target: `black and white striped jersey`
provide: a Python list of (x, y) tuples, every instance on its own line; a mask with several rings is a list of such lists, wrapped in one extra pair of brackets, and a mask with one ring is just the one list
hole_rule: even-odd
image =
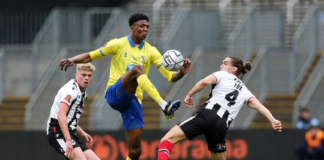
[(69, 109), (67, 115), (67, 121), (69, 129), (70, 132), (75, 133), (76, 133), (78, 122), (78, 120), (81, 116), (84, 111), (85, 106), (85, 102), (87, 98), (87, 96), (86, 92), (81, 92), (79, 86), (76, 81), (72, 79), (62, 87), (60, 89), (55, 97), (53, 104), (51, 108), (50, 115), (48, 119), (47, 126), (47, 134), (50, 132), (54, 132), (60, 131), (60, 129), (57, 118), (59, 109), (61, 103), (64, 103), (69, 106)]
[(217, 113), (222, 118), (224, 114), (228, 114), (227, 122), (228, 121), (234, 120), (237, 115), (243, 104), (244, 103), (248, 103), (249, 99), (253, 97), (255, 97), (254, 96), (243, 83), (238, 77), (225, 71), (219, 71), (213, 73), (217, 80), (217, 84), (212, 84), (211, 92), (209, 96), (209, 99), (205, 102), (206, 104), (206, 109), (211, 109), (218, 104), (220, 108)]

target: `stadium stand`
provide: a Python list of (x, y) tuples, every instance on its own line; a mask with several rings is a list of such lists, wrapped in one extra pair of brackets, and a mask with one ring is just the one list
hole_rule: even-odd
[[(57, 12), (43, 11), (35, 14), (39, 16), (22, 15), (15, 13), (0, 13), (0, 35), (0, 45), (5, 48), (9, 46), (18, 47), (25, 45), (32, 45), (32, 55), (39, 55), (37, 67), (36, 80), (28, 80), (28, 88), (23, 95), (13, 95), (6, 93), (0, 106), (0, 130), (23, 130), (25, 110), (24, 106), (32, 95), (35, 83), (41, 80), (47, 67), (45, 63), (50, 57), (54, 59), (56, 54), (69, 45), (78, 46), (82, 45), (87, 46), (81, 51), (97, 48), (110, 39), (128, 34), (126, 20), (131, 13), (144, 10), (151, 17), (151, 34), (147, 41), (159, 48), (162, 54), (168, 48), (178, 48), (185, 56), (189, 57), (195, 47), (201, 46), (205, 49), (199, 61), (205, 61), (204, 76), (218, 69), (218, 63), (213, 60), (220, 61), (228, 54), (241, 54), (238, 56), (246, 56), (247, 60), (253, 61), (252, 55), (257, 56), (259, 48), (264, 45), (269, 48), (267, 54), (272, 54), (271, 65), (288, 68), (286, 71), (280, 72), (278, 77), (290, 74), (288, 65), (284, 65), (284, 60), (289, 61), (290, 50), (296, 46), (300, 46), (297, 50), (296, 71), (304, 69), (306, 72), (293, 78), (301, 77), (300, 81), (293, 92), (285, 92), (279, 89), (287, 88), (286, 84), (276, 80), (277, 89), (271, 83), (268, 87), (272, 89), (265, 98), (264, 103), (283, 123), (285, 128), (291, 128), (294, 107), (294, 103), (313, 73), (323, 53), (320, 47), (324, 38), (323, 25), (318, 25), (318, 38), (314, 40), (304, 35), (314, 30), (307, 30), (312, 26), (306, 26), (306, 31), (301, 32), (303, 37), (296, 42), (294, 38), (304, 19), (310, 11), (314, 11), (312, 15), (317, 22), (321, 20), (320, 12), (315, 12), (314, 5), (315, 1), (307, 0), (301, 0), (293, 5), (293, 21), (288, 21), (286, 14), (287, 10), (287, 1), (277, 0), (236, 0), (228, 1), (225, 14), (219, 12), (222, 0), (168, 0), (162, 1), (134, 0), (126, 4), (125, 8), (103, 9), (94, 14), (94, 10), (82, 8), (53, 9)], [(164, 121), (159, 107), (149, 97), (145, 96), (143, 101), (144, 119), (147, 129), (156, 129), (163, 128)], [(92, 111), (100, 89), (96, 84), (96, 89), (91, 90), (87, 105), (92, 107), (88, 107), (80, 121), (80, 125), (86, 129), (90, 129)], [(48, 109), (41, 106), (49, 106), (53, 100), (53, 96), (48, 96), (46, 92), (42, 92), (43, 98), (38, 102), (46, 101), (46, 103), (37, 103), (41, 115), (48, 115)], [(264, 128), (266, 120), (257, 114), (250, 128)], [(54, 82), (68, 79), (65, 77), (60, 79), (52, 78), (50, 83), (46, 84), (47, 89), (54, 93), (60, 85)], [(84, 15), (89, 15), (91, 22), (99, 22), (89, 27), (90, 31), (84, 32), (86, 28), (80, 27), (84, 21)], [(196, 71), (189, 78), (180, 85), (191, 86), (196, 82)], [(171, 89), (171, 85), (165, 85), (161, 83), (162, 93), (164, 97), (168, 97), (167, 92)], [(206, 16), (219, 16), (215, 23), (211, 25), (208, 20), (200, 18)], [(189, 115), (185, 109), (180, 109), (177, 115)], [(246, 30), (251, 23), (254, 28), (253, 35)], [(308, 47), (314, 43), (318, 46), (313, 53)], [(203, 103), (209, 95), (204, 93), (199, 103)], [(181, 98), (189, 90), (184, 90), (177, 92)], [(158, 1), (162, 2), (157, 11), (153, 10)], [(44, 116), (38, 121), (34, 123), (43, 125)], [(217, 37), (215, 41), (211, 39), (205, 40), (205, 36)], [(319, 11), (324, 2), (318, 2), (317, 6)], [(99, 63), (97, 65), (107, 68), (107, 63)], [(179, 116), (175, 121), (183, 120), (186, 116)], [(281, 61), (276, 55), (282, 55), (286, 58)], [(108, 70), (98, 70), (100, 76)], [(30, 69), (23, 68), (24, 72), (28, 74)], [(245, 13), (251, 8), (251, 16)], [(15, 19), (17, 23), (5, 23)], [(26, 21), (33, 25), (21, 25)], [(47, 44), (53, 44), (48, 52)], [(160, 84), (160, 79), (156, 78), (156, 83)], [(249, 36), (253, 38), (248, 41), (245, 39)], [(0, 69), (9, 68), (9, 64), (5, 66)], [(271, 47), (274, 47), (280, 51), (274, 51)], [(20, 26), (20, 28), (15, 28), (10, 25)], [(187, 18), (194, 17), (197, 21)], [(238, 38), (233, 42), (233, 36)], [(84, 37), (91, 37), (89, 41)], [(193, 28), (184, 28), (189, 25)], [(7, 75), (9, 70), (4, 70)], [(242, 114), (241, 118), (248, 115)], [(306, 23), (311, 25), (313, 21)], [(306, 58), (310, 63), (306, 64)], [(172, 37), (167, 35), (178, 35)], [(314, 53), (313, 57), (308, 55)], [(178, 27), (177, 30), (171, 27)], [(56, 34), (58, 30), (61, 34)], [(182, 43), (185, 39), (187, 43)], [(79, 33), (90, 34), (85, 35)], [(235, 48), (231, 51), (231, 47)], [(187, 17), (186, 21), (182, 22)]]
[(24, 121), (25, 107), (30, 97), (28, 96), (4, 96), (3, 101), (0, 106), (0, 130), (4, 130), (8, 131), (13, 130), (17, 130), (21, 131), (24, 130)]
[[(148, 96), (144, 96), (142, 101), (143, 103), (142, 107), (143, 109), (144, 123), (145, 129), (160, 129), (160, 117), (162, 113), (160, 108), (152, 98)], [(165, 95), (161, 95), (162, 98), (165, 98)]]

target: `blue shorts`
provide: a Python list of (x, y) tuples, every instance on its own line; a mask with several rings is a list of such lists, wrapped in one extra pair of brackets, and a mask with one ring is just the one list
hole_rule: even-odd
[(123, 121), (123, 126), (124, 130), (127, 130), (139, 128), (143, 128), (143, 112), (141, 104), (136, 99), (135, 95), (130, 95), (126, 93), (121, 83), (121, 77), (115, 84), (111, 86), (106, 90), (106, 94), (105, 97), (107, 102), (113, 109), (118, 111), (121, 113)]

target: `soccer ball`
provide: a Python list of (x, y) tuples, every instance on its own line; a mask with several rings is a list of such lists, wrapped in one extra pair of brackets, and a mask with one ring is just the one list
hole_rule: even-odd
[(179, 51), (175, 50), (169, 50), (164, 53), (162, 63), (167, 70), (172, 71), (176, 71), (180, 69), (182, 67), (183, 63), (184, 63), (182, 54)]

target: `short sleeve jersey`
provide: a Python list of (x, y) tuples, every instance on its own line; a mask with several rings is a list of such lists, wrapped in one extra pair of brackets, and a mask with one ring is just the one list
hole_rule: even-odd
[[(128, 71), (133, 65), (139, 64), (143, 66), (147, 75), (149, 75), (150, 66), (153, 64), (159, 69), (162, 65), (162, 56), (158, 50), (145, 41), (143, 41), (141, 45), (136, 45), (132, 40), (130, 35), (125, 37), (111, 40), (102, 47), (94, 51), (90, 52), (90, 56), (93, 61), (103, 57), (110, 54), (112, 55), (109, 80), (106, 88), (116, 83), (120, 77)], [(143, 96), (143, 89), (140, 87), (138, 87), (135, 95), (141, 103)]]
[(248, 103), (249, 99), (254, 97), (254, 96), (243, 83), (238, 77), (225, 71), (217, 71), (219, 72), (214, 72), (213, 74), (217, 80), (217, 84), (212, 84), (212, 87), (209, 99), (206, 101), (207, 105), (206, 108), (211, 109), (216, 104), (221, 105), (221, 109), (216, 113), (221, 117), (223, 116), (225, 111), (227, 110), (229, 112), (228, 121), (235, 119), (239, 111), (244, 103)]
[(55, 97), (53, 104), (51, 108), (50, 115), (47, 124), (47, 134), (51, 123), (52, 118), (53, 119), (57, 120), (58, 113), (59, 109), (61, 103), (65, 103), (69, 108), (67, 115), (67, 120), (69, 131), (75, 133), (77, 129), (78, 121), (84, 111), (85, 106), (85, 102), (87, 98), (87, 96), (86, 92), (81, 92), (81, 91), (77, 83), (74, 79), (72, 79), (62, 87), (60, 89)]

